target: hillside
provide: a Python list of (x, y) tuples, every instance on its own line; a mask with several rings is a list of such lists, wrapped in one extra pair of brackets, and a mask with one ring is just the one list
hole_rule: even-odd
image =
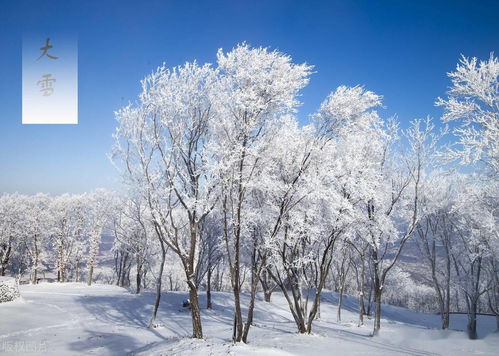
[[(295, 331), (295, 326), (282, 295), (274, 293), (272, 303), (257, 301), (254, 326), (250, 331), (250, 345), (233, 345), (230, 341), (232, 325), (232, 306), (230, 293), (214, 293), (214, 310), (202, 312), (205, 340), (192, 340), (187, 337), (191, 334), (190, 313), (181, 307), (182, 300), (186, 298), (186, 293), (164, 293), (158, 319), (163, 325), (155, 330), (146, 328), (154, 293), (146, 292), (140, 296), (132, 295), (125, 289), (109, 285), (59, 284), (44, 283), (36, 286), (29, 285), (21, 286), (22, 300), (0, 304), (0, 349), (3, 354), (22, 354), (31, 352), (56, 355), (87, 354), (110, 355), (136, 354), (147, 355), (217, 355), (221, 354), (242, 355), (322, 355), (326, 354), (385, 355), (446, 355), (493, 354), (499, 347), (499, 334), (493, 332), (495, 328), (495, 319), (483, 315), (479, 321), (480, 340), (470, 341), (462, 330), (465, 326), (465, 315), (453, 315), (451, 319), (451, 331), (438, 331), (439, 316), (413, 312), (403, 308), (384, 306), (384, 316), (381, 334), (377, 337), (371, 337), (371, 320), (365, 327), (357, 328), (356, 299), (348, 296), (344, 302), (346, 308), (342, 314), (342, 323), (336, 323), (336, 294), (325, 292), (321, 307), (321, 319), (316, 322), (313, 335), (298, 335)], [(204, 305), (204, 295), (200, 301)]]

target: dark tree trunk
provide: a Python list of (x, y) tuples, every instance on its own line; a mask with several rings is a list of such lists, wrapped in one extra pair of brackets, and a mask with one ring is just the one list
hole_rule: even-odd
[(381, 325), (381, 303), (382, 291), (382, 287), (379, 274), (378, 269), (379, 268), (376, 262), (374, 264), (374, 291), (375, 311), (375, 315), (374, 328), (373, 335), (378, 335)]
[(79, 260), (77, 260), (75, 264), (75, 277), (74, 275), (75, 282), (78, 282), (79, 280)]
[(9, 238), (8, 245), (3, 255), (2, 254), (1, 271), (1, 276), (5, 276), (6, 274), (7, 266), (10, 259), (11, 254), (12, 250), (12, 238)]
[(372, 306), (372, 299), (373, 285), (371, 282), (369, 285), (368, 301), (368, 305), (367, 308), (366, 315), (370, 316), (372, 312), (371, 310)]
[(366, 313), (364, 301), (364, 288), (365, 270), (365, 266), (363, 258), (362, 259), (361, 264), (362, 262), (361, 269), (359, 279), (359, 323), (358, 325), (359, 327), (364, 325), (364, 316)]
[(142, 268), (141, 258), (137, 257), (137, 265), (136, 282), (136, 294), (140, 294), (141, 286)]
[(444, 317), (442, 321), (442, 328), (444, 329), (448, 329), (450, 324), (450, 306), (451, 298), (450, 294), (451, 292), (450, 288), (451, 272), (451, 261), (450, 254), (451, 253), (447, 252), (447, 257), (446, 270), (447, 274), (446, 279), (445, 294), (444, 313)]
[(32, 283), (35, 284), (39, 283), (38, 282), (38, 273), (39, 257), (39, 253), (38, 244), (37, 246), (38, 241), (36, 236), (35, 234), (34, 241), (34, 270)]
[(257, 239), (255, 234), (254, 236), (254, 241), (252, 257), (252, 264), (251, 285), (251, 289), (250, 302), (248, 308), (248, 312), (246, 321), (242, 337), (242, 341), (247, 344), (249, 330), (253, 322), (253, 318), (255, 302), (258, 284), (260, 277), (261, 269), (264, 263), (257, 258)]
[(273, 292), (273, 289), (275, 289), (270, 286), (270, 279), (267, 270), (262, 270), (262, 271), (260, 280), (264, 294), (264, 301), (268, 303), (272, 302), (271, 301), (271, 297)]
[(90, 286), (92, 284), (94, 268), (93, 264), (91, 264), (89, 270), (89, 274), (87, 284)]
[(468, 314), (468, 321), (467, 328), (469, 339), (474, 340), (478, 338), (477, 331), (477, 325), (476, 302), (472, 302), (473, 305), (472, 305), (471, 309)]
[(189, 285), (189, 291), (191, 310), (193, 333), (192, 338), (202, 339), (203, 337), (201, 318), (198, 295), (196, 286), (194, 282), (190, 280)]
[(471, 270), (472, 274), (476, 273), (476, 275), (473, 287), (474, 289), (471, 296), (467, 296), (466, 298), (468, 306), (468, 324), (467, 326), (469, 338), (470, 339), (474, 340), (478, 338), (477, 331), (477, 312), (480, 296), (480, 283), (481, 267), (482, 258), (478, 257), (476, 261), (476, 267), (474, 261)]
[(240, 298), (239, 275), (239, 267), (236, 273), (235, 271), (235, 282), (233, 287), (233, 291), (235, 304), (235, 326), (233, 342), (238, 342), (242, 341), (243, 326), (241, 306)]
[(207, 274), (207, 289), (206, 293), (207, 299), (207, 309), (212, 309), (212, 305), (211, 288), (211, 282), (212, 272), (211, 263), (209, 263)]
[(162, 251), (162, 254), (160, 268), (156, 283), (156, 296), (153, 311), (149, 325), (150, 328), (155, 327), (155, 323), (160, 302), (161, 296), (162, 282), (162, 278), (166, 256), (166, 250), (163, 242), (160, 238), (160, 243)]
[(342, 306), (343, 292), (343, 287), (340, 288), (338, 303), (337, 316), (337, 322), (341, 322), (341, 310)]

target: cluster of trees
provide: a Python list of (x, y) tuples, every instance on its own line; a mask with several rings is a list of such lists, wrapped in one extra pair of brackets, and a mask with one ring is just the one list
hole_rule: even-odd
[(65, 194), (55, 197), (40, 193), (35, 195), (7, 194), (0, 196), (0, 248), (1, 276), (9, 272), (21, 279), (27, 276), (31, 283), (36, 284), (42, 278), (40, 273), (51, 272), (56, 273), (58, 282), (79, 281), (85, 273), (89, 286), (92, 282), (94, 269), (97, 264), (97, 257), (103, 231), (111, 217), (112, 207), (116, 201), (116, 194), (100, 189), (88, 194), (76, 195)]
[[(119, 110), (111, 160), (122, 173), (127, 190), (125, 195), (100, 190), (90, 194), (52, 197), (45, 195), (5, 195), (0, 198), (0, 257), (3, 273), (28, 274), (35, 284), (40, 268), (57, 270), (57, 281), (80, 280), (83, 272), (91, 284), (103, 230), (114, 236), (113, 284), (136, 287), (135, 292), (154, 284), (157, 296), (149, 326), (154, 327), (163, 289), (189, 289), (193, 337), (203, 338), (199, 290), (207, 290), (207, 308), (211, 308), (211, 290), (231, 290), (234, 303), (233, 341), (248, 341), (257, 292), (262, 291), (268, 303), (274, 290), (283, 293), (299, 333), (311, 333), (314, 321), (320, 317), (320, 305), (323, 289), (339, 291), (338, 321), (344, 293), (359, 297), (359, 326), (364, 324), (364, 316), (374, 312), (374, 335), (380, 331), (382, 301), (392, 301), (431, 311), (438, 305), (443, 328), (449, 327), (449, 312), (467, 310), (470, 338), (476, 338), (476, 314), (485, 311), (499, 315), (499, 248), (497, 224), (499, 134), (498, 59), (492, 56), (487, 62), (463, 58), (451, 78), (453, 82), (447, 97), (436, 100), (444, 108), (443, 123), (438, 125), (430, 118), (413, 120), (403, 129), (395, 118), (382, 118), (378, 112), (383, 97), (361, 87), (341, 86), (330, 93), (305, 125), (297, 123), (300, 90), (307, 85), (313, 68), (306, 64), (296, 64), (285, 54), (242, 44), (228, 52), (218, 51), (216, 65), (192, 63), (170, 69), (164, 65), (143, 80), (138, 101)], [(407, 261), (410, 255), (419, 254), (417, 274)], [(456, 169), (458, 163), (468, 165), (463, 174)], [(249, 293), (249, 299), (241, 299), (241, 292)], [(452, 131), (444, 123), (452, 121)]]
[[(233, 340), (246, 342), (252, 322), (256, 294), (261, 286), (268, 301), (272, 290), (279, 289), (285, 296), (299, 333), (311, 333), (313, 322), (319, 315), (321, 295), (333, 272), (335, 283), (342, 293), (350, 276), (355, 275), (360, 308), (360, 325), (363, 321), (365, 294), (374, 301), (374, 334), (380, 330), (382, 296), (389, 277), (410, 238), (416, 236), (431, 273), (431, 281), (440, 302), (444, 328), (448, 326), (450, 284), (459, 282), (459, 296), (464, 296), (469, 316), (470, 337), (476, 337), (476, 310), (480, 296), (489, 295), (490, 309), (497, 311), (497, 234), (498, 80), (499, 64), (495, 56), (484, 62), (463, 58), (456, 71), (450, 74), (452, 85), (448, 97), (436, 102), (446, 110), (442, 121), (456, 121), (451, 139), (446, 125), (437, 130), (431, 118), (413, 120), (407, 128), (401, 130), (395, 118), (383, 119), (377, 113), (382, 97), (361, 87), (339, 87), (328, 96), (306, 125), (299, 125), (296, 117), (300, 91), (308, 82), (313, 68), (306, 64), (295, 64), (286, 54), (241, 44), (229, 52), (218, 51), (216, 65), (192, 63), (170, 69), (164, 65), (143, 80), (141, 93), (136, 104), (126, 106), (116, 113), (117, 125), (112, 157), (129, 188), (129, 194), (148, 215), (152, 233), (160, 247), (156, 305), (151, 322), (153, 326), (161, 294), (165, 257), (169, 251), (180, 261), (190, 295), (193, 337), (203, 338), (198, 291), (205, 276), (209, 293), (213, 271), (223, 260), (234, 298), (234, 319)], [(473, 165), (473, 175), (448, 174), (438, 169), (446, 159)], [(247, 314), (243, 315), (241, 292), (245, 288), (250, 294)]]

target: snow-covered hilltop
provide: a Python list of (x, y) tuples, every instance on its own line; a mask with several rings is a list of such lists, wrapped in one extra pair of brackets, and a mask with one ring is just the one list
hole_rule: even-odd
[[(126, 289), (114, 286), (96, 284), (89, 286), (77, 283), (57, 284), (44, 283), (37, 285), (21, 285), (22, 300), (0, 305), (0, 349), (2, 354), (15, 355), (27, 353), (59, 355), (85, 354), (108, 355), (140, 354), (149, 355), (207, 355), (211, 354), (254, 355), (401, 355), (447, 355), (494, 354), (499, 348), (499, 333), (494, 333), (495, 321), (492, 317), (480, 316), (479, 331), (480, 340), (469, 340), (465, 332), (452, 330), (466, 328), (466, 317), (462, 315), (451, 316), (451, 330), (438, 330), (440, 319), (438, 315), (418, 313), (384, 304), (384, 328), (378, 337), (372, 338), (372, 320), (367, 319), (364, 327), (357, 327), (357, 298), (344, 297), (342, 323), (336, 322), (337, 294), (325, 290), (321, 306), (321, 318), (317, 320), (313, 335), (303, 335), (296, 333), (294, 322), (281, 293), (274, 293), (272, 302), (267, 304), (259, 294), (255, 309), (255, 316), (250, 343), (234, 345), (229, 338), (232, 325), (232, 295), (228, 293), (213, 293), (213, 310), (203, 309), (201, 313), (205, 336), (204, 340), (191, 339), (191, 324), (190, 313), (182, 307), (182, 302), (187, 296), (186, 292), (164, 292), (157, 320), (162, 325), (154, 329), (148, 328), (145, 321), (150, 314), (154, 297), (153, 292), (144, 292), (140, 295), (130, 294)], [(244, 293), (243, 298), (246, 302), (248, 297)], [(201, 305), (207, 301), (201, 298)]]

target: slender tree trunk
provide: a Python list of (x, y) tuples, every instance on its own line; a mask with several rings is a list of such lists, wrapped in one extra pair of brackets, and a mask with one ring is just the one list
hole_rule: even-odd
[(381, 317), (381, 291), (375, 290), (375, 318), (374, 331), (373, 335), (375, 335), (379, 334), (380, 327), (381, 325), (380, 321)]
[(337, 316), (337, 322), (341, 322), (341, 310), (342, 306), (343, 292), (343, 287), (340, 288), (338, 303)]
[(142, 279), (143, 285), (143, 289), (147, 289), (148, 284), (147, 283), (147, 273), (148, 269), (146, 268), (142, 269), (144, 270)]
[(349, 258), (345, 257), (344, 258), (341, 265), (339, 276), (340, 287), (339, 290), (339, 297), (337, 315), (337, 321), (341, 323), (341, 313), (342, 303), (345, 286), (346, 276), (348, 274), (349, 268), (349, 264), (345, 269), (345, 263), (349, 263), (348, 259)]
[(232, 269), (231, 268), (232, 275), (231, 277), (234, 297), (235, 321), (235, 329), (233, 335), (233, 341), (238, 342), (242, 341), (243, 331), (243, 325), (240, 295), (241, 282), (240, 273), (240, 246), (242, 218), (242, 213), (244, 197), (243, 182), (243, 175), (246, 153), (246, 147), (248, 138), (245, 134), (243, 138), (241, 156), (238, 163), (238, 191), (235, 221), (234, 240), (234, 261)]
[(206, 293), (207, 299), (207, 309), (212, 309), (212, 305), (211, 288), (211, 282), (212, 272), (211, 263), (209, 263), (207, 274), (207, 289)]
[(261, 271), (261, 276), (260, 280), (264, 294), (264, 300), (265, 302), (270, 303), (273, 290), (273, 288), (271, 288), (269, 284), (270, 284), (268, 273), (266, 269), (265, 269)]
[(118, 252), (115, 252), (115, 269), (117, 278), (116, 283), (117, 287), (118, 286), (120, 285), (120, 281), (122, 264), (122, 259), (123, 257), (120, 251), (116, 251)]
[(248, 312), (246, 321), (242, 337), (242, 342), (247, 343), (248, 336), (249, 330), (253, 322), (253, 318), (255, 302), (258, 284), (260, 277), (261, 269), (263, 266), (263, 261), (259, 261), (257, 258), (257, 240), (255, 235), (254, 240), (252, 258), (251, 288), (250, 301), (248, 308)]
[(482, 258), (478, 257), (476, 261), (477, 265), (475, 267), (475, 262), (472, 263), (471, 269), (472, 275), (476, 269), (476, 275), (473, 286), (472, 296), (467, 296), (466, 298), (468, 305), (468, 326), (467, 326), (469, 338), (473, 340), (478, 339), (477, 330), (477, 312), (480, 294), (479, 290), (480, 286), (480, 281), (481, 267)]
[(369, 284), (368, 302), (367, 311), (366, 310), (366, 315), (370, 316), (372, 312), (371, 310), (372, 306), (372, 299), (373, 285), (372, 280)]
[(131, 285), (130, 278), (131, 268), (131, 264), (132, 262), (130, 261), (128, 266), (127, 267), (126, 279), (126, 283), (125, 286), (130, 287)]
[(359, 321), (358, 325), (359, 327), (364, 325), (364, 316), (366, 312), (365, 310), (364, 299), (364, 288), (365, 268), (363, 258), (361, 264), (362, 262), (361, 269), (359, 279)]
[(79, 260), (76, 260), (75, 267), (75, 282), (78, 282), (79, 280)]
[(247, 319), (245, 324), (242, 339), (243, 343), (247, 343), (248, 335), (251, 324), (252, 326), (254, 310), (256, 296), (257, 288), (257, 282), (253, 283), (251, 291), (250, 302), (248, 308), (248, 312)]
[(10, 259), (12, 248), (12, 238), (9, 238), (8, 246), (4, 253), (2, 257), (1, 268), (1, 276), (5, 276), (6, 274), (7, 266)]
[(64, 282), (63, 265), (64, 267), (64, 243), (63, 236), (59, 234), (58, 253), (58, 282)]
[(89, 273), (87, 284), (90, 286), (92, 283), (93, 277), (94, 267), (95, 266), (91, 265), (90, 264)]
[(137, 257), (137, 262), (136, 281), (136, 294), (140, 294), (141, 288), (142, 267), (142, 263), (140, 257)]
[(195, 215), (194, 213), (190, 223), (190, 249), (188, 258), (181, 257), (189, 289), (192, 323), (193, 333), (192, 338), (202, 339), (203, 337), (200, 307), (195, 278), (195, 269), (194, 262), (196, 254), (196, 245), (198, 234), (198, 224), (195, 219)]
[(451, 270), (451, 260), (449, 254), (450, 253), (447, 253), (447, 257), (446, 270), (447, 274), (446, 279), (445, 294), (444, 313), (445, 315), (442, 326), (443, 329), (448, 329), (450, 324), (450, 312), (451, 292), (450, 288)]
[[(299, 292), (296, 291), (297, 286), (295, 282), (292, 281), (292, 277), (290, 271), (286, 270), (287, 277), (284, 281), (277, 270), (275, 274), (270, 272), (270, 269), (269, 272), (279, 288), (280, 288), (285, 298), (288, 303), (289, 309), (293, 317), (299, 333), (307, 333), (307, 328), (305, 322), (305, 318), (300, 303), (301, 301)], [(288, 292), (288, 286), (292, 293), (292, 300)], [(309, 318), (309, 327), (311, 327), (311, 323)], [(316, 298), (318, 297), (316, 292)]]
[(35, 235), (34, 240), (34, 265), (33, 278), (32, 282), (33, 284), (37, 284), (38, 282), (38, 273), (39, 255), (39, 251), (37, 243), (38, 243), (37, 237)]
[(90, 248), (89, 269), (88, 284), (89, 286), (93, 283), (93, 278), (94, 268), (96, 264), (99, 251), (100, 244), (101, 238), (102, 227), (98, 226), (96, 227), (95, 227), (92, 235), (90, 241)]
[(243, 326), (241, 306), (240, 298), (239, 275), (239, 271), (235, 272), (236, 279), (235, 283), (233, 287), (234, 300), (235, 304), (235, 327), (234, 334), (235, 336), (233, 340), (235, 342), (239, 342), (242, 340)]
[(379, 267), (376, 261), (374, 264), (374, 289), (375, 309), (375, 313), (374, 328), (373, 335), (378, 335), (381, 325), (381, 307), (382, 287), (378, 269)]
[(162, 254), (160, 268), (157, 279), (156, 284), (156, 294), (155, 303), (153, 309), (153, 311), (149, 325), (149, 328), (154, 327), (155, 327), (155, 323), (158, 309), (159, 307), (161, 296), (162, 283), (162, 279), (164, 268), (165, 261), (166, 257), (166, 250), (164, 244), (162, 240), (160, 240), (161, 249)]
[(122, 266), (121, 271), (122, 275), (120, 277), (120, 282), (119, 286), (121, 287), (125, 286), (125, 284), (127, 273), (127, 268), (128, 254), (127, 252), (123, 254), (124, 256), (122, 260), (123, 268)]
[(66, 282), (68, 278), (67, 277), (67, 270), (66, 261), (63, 260), (62, 268), (61, 277), (62, 282)]

